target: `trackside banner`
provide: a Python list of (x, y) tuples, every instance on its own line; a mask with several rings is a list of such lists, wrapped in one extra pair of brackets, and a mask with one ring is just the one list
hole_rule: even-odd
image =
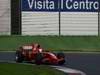
[(100, 0), (21, 0), (22, 11), (40, 11), (51, 12), (49, 11), (53, 12), (57, 12), (59, 11), (64, 12), (62, 11), (67, 12), (98, 12), (100, 9)]

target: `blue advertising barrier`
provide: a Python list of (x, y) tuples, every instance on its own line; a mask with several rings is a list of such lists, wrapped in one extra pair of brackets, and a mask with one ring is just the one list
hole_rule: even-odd
[(100, 0), (21, 0), (22, 11), (36, 11), (51, 12), (59, 12), (57, 11), (64, 12), (98, 12), (98, 11), (100, 8)]

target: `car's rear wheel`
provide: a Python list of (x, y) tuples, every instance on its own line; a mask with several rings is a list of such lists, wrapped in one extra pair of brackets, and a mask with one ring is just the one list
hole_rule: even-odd
[(42, 62), (43, 58), (43, 54), (41, 53), (37, 53), (35, 59), (35, 64), (40, 65)]
[(22, 53), (20, 51), (16, 51), (16, 59), (15, 57), (16, 62), (20, 62), (19, 63), (23, 62), (24, 59)]

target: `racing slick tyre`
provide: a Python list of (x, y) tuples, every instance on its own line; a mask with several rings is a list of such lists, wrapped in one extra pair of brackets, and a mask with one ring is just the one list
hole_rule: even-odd
[(58, 62), (59, 65), (63, 65), (65, 63), (65, 59), (62, 60)]
[(19, 63), (23, 62), (24, 59), (22, 53), (20, 51), (16, 51), (16, 62), (20, 62)]
[(63, 65), (65, 62), (65, 57), (64, 53), (58, 53), (57, 55), (58, 59), (59, 59), (61, 60), (57, 63), (60, 65)]
[(35, 59), (35, 64), (40, 65), (42, 62), (43, 58), (43, 54), (41, 53), (37, 53)]
[(58, 53), (57, 56), (59, 58), (65, 58), (65, 57), (64, 53)]

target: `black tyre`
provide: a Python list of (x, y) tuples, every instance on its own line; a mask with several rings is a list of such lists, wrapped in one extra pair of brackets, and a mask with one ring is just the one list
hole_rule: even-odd
[(65, 57), (64, 53), (58, 53), (57, 56), (59, 58), (65, 58)]
[(65, 57), (64, 53), (58, 53), (57, 55), (58, 59), (62, 59), (58, 62), (59, 65), (63, 65), (65, 62)]
[(20, 51), (16, 51), (16, 60), (15, 58), (16, 62), (20, 62), (19, 63), (23, 62), (24, 59), (22, 53)]
[(65, 63), (65, 59), (62, 60), (58, 62), (59, 65), (63, 65)]
[(39, 54), (36, 54), (35, 60), (35, 64), (40, 65), (42, 62), (43, 58), (43, 54), (41, 53), (37, 53)]

